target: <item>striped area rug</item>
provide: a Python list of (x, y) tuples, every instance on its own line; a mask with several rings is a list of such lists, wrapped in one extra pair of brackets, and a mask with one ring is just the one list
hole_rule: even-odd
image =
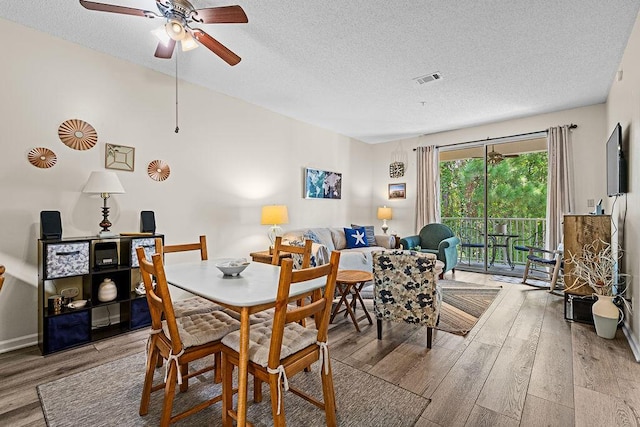
[(478, 320), (491, 304), (502, 289), (500, 286), (486, 286), (451, 280), (439, 280), (438, 284), (442, 291), (442, 301), (439, 322), (436, 329), (459, 335), (465, 335), (474, 327)]

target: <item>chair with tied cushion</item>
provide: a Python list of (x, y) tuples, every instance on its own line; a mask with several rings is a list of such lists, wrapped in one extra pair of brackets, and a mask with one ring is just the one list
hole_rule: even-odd
[(438, 260), (444, 262), (444, 268), (440, 276), (441, 280), (448, 271), (455, 273), (455, 267), (458, 261), (458, 257), (457, 248), (460, 243), (460, 239), (454, 235), (453, 231), (448, 226), (438, 223), (433, 223), (425, 226), (421, 229), (418, 235), (405, 237), (400, 240), (403, 249), (408, 250), (416, 249), (422, 252), (435, 254)]
[(441, 299), (437, 286), (435, 269), (437, 259), (434, 254), (413, 251), (394, 250), (373, 252), (374, 300), (374, 312), (377, 318), (377, 329), (378, 339), (382, 339), (382, 320), (400, 321), (427, 327), (427, 348), (431, 348), (432, 338), (432, 329), (436, 326), (439, 315)]
[[(198, 404), (176, 415), (172, 415), (173, 403), (177, 382), (181, 387), (188, 378), (200, 375), (211, 368), (209, 367), (189, 374), (187, 367), (190, 362), (220, 353), (222, 346), (221, 339), (230, 332), (239, 330), (241, 323), (221, 311), (202, 313), (176, 318), (173, 307), (161, 255), (157, 254), (152, 255), (152, 262), (146, 260), (143, 247), (136, 248), (140, 271), (144, 283), (152, 321), (152, 333), (149, 341), (145, 377), (140, 404), (139, 415), (147, 415), (149, 407), (151, 392), (164, 389), (164, 396), (160, 422), (160, 426), (167, 426), (221, 400), (221, 394)], [(162, 358), (167, 360), (164, 383), (153, 385), (153, 377), (157, 362)], [(152, 283), (155, 277), (155, 289)]]
[[(280, 252), (290, 253), (292, 257), (295, 269), (302, 269), (309, 268), (311, 264), (311, 254), (313, 241), (310, 239), (305, 239), (304, 245), (300, 246), (293, 244), (284, 244), (282, 241), (282, 237), (278, 236), (275, 240), (272, 261), (272, 265), (278, 265), (280, 258)], [(302, 307), (305, 303), (304, 299), (300, 299), (296, 301), (298, 306)], [(307, 324), (305, 319), (301, 319), (300, 323), (303, 327)]]
[[(329, 319), (335, 287), (340, 255), (338, 251), (333, 251), (328, 264), (301, 270), (293, 270), (293, 261), (285, 258), (282, 262), (273, 321), (257, 325), (251, 325), (249, 331), (248, 372), (252, 374), (256, 382), (254, 400), (261, 401), (261, 382), (268, 382), (270, 389), (272, 413), (275, 426), (286, 426), (285, 417), (283, 387), (314, 404), (325, 411), (326, 425), (336, 426), (336, 418), (334, 389), (327, 340)], [(232, 332), (223, 339), (223, 426), (231, 425), (232, 395), (232, 375), (234, 367), (239, 365), (240, 332)], [(323, 402), (288, 385), (288, 379), (318, 360), (321, 360), (320, 373), (322, 381)], [(316, 289), (312, 294), (311, 303), (302, 307), (291, 308), (288, 304), (290, 290), (295, 288), (300, 283), (323, 278), (325, 282), (324, 290)], [(305, 328), (296, 322), (313, 315), (315, 327)]]
[[(174, 312), (176, 317), (188, 316), (193, 314), (204, 313), (222, 309), (221, 306), (199, 296), (195, 296), (182, 300), (178, 300), (174, 302)], [(170, 245), (163, 245), (162, 238), (155, 238), (155, 244), (156, 253), (163, 255), (165, 254), (192, 251), (199, 251), (201, 260), (208, 260), (206, 236), (202, 235), (199, 238), (199, 242), (193, 243)]]

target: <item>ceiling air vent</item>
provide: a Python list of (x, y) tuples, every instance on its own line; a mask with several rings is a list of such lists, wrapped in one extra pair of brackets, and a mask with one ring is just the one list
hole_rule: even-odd
[(442, 76), (440, 72), (434, 72), (436, 73), (432, 73), (412, 79), (418, 82), (420, 84), (424, 84), (429, 82), (438, 80), (442, 79)]

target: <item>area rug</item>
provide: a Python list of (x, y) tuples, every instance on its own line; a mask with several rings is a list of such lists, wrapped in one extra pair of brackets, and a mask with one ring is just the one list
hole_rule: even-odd
[(438, 284), (442, 292), (442, 301), (439, 322), (436, 329), (460, 335), (465, 335), (474, 327), (478, 320), (494, 300), (502, 288), (498, 286), (486, 286), (451, 280), (439, 280)]
[[(152, 394), (149, 414), (143, 417), (137, 415), (144, 375), (145, 353), (139, 353), (37, 387), (46, 421), (49, 427), (84, 426), (158, 426), (162, 401), (162, 390)], [(338, 426), (413, 426), (431, 400), (410, 392), (369, 374), (332, 359), (332, 364), (337, 410)], [(288, 426), (325, 426), (325, 417), (323, 411), (290, 392), (285, 394), (285, 410)], [(212, 385), (211, 371), (190, 380), (188, 392), (175, 394), (174, 414), (220, 392), (220, 385)], [(256, 404), (249, 399), (247, 417), (256, 426), (273, 426), (268, 388), (265, 384), (263, 402)], [(312, 372), (299, 374), (290, 379), (291, 384), (317, 397), (322, 397), (319, 363), (314, 363)], [(221, 404), (219, 403), (173, 425), (179, 426), (212, 426), (221, 425)], [(253, 396), (252, 381), (250, 376), (248, 396)], [(156, 370), (157, 380), (164, 372), (164, 367)], [(193, 368), (199, 368), (195, 362)]]

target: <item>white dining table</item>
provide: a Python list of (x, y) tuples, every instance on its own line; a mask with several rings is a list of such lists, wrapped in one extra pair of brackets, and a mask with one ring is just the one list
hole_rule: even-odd
[[(242, 427), (246, 426), (246, 415), (248, 376), (249, 315), (275, 306), (280, 273), (280, 267), (263, 263), (251, 262), (239, 276), (225, 276), (216, 266), (221, 260), (211, 260), (165, 265), (165, 272), (168, 282), (174, 286), (217, 303), (235, 311), (240, 314), (240, 343), (238, 381), (238, 393), (237, 426)], [(293, 285), (290, 292), (290, 301), (325, 286), (326, 282), (325, 277)]]

